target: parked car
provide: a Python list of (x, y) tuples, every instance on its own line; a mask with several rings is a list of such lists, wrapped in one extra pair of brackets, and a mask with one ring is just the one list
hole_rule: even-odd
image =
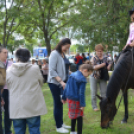
[(75, 57), (73, 56), (69, 56), (68, 58), (70, 63), (75, 63), (74, 60)]

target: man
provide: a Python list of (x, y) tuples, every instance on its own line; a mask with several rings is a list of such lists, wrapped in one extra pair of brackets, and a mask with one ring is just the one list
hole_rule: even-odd
[[(11, 120), (9, 118), (9, 92), (6, 86), (6, 84), (3, 89), (5, 89), (1, 92), (3, 92), (2, 95), (3, 98), (5, 103), (4, 106), (4, 111), (5, 109), (4, 116), (4, 128), (5, 134), (12, 134), (11, 129), (10, 131), (11, 127)], [(5, 67), (6, 69), (12, 65), (12, 62), (7, 60), (8, 54), (8, 50), (6, 48), (2, 47), (0, 47), (0, 61), (4, 63), (5, 65)]]

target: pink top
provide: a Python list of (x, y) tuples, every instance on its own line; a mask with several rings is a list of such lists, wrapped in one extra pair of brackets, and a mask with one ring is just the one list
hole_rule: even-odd
[[(8, 61), (7, 68), (7, 69), (14, 63), (12, 61)], [(3, 89), (7, 89), (6, 83)], [(4, 64), (6, 65), (6, 61)]]
[(134, 40), (134, 23), (131, 23), (129, 27), (129, 35), (126, 45), (132, 44), (131, 43), (131, 41)]

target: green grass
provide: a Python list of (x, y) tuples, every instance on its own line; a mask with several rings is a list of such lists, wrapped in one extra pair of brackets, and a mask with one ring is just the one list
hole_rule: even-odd
[[(126, 124), (121, 124), (121, 120), (123, 119), (124, 113), (124, 109), (123, 100), (121, 103), (119, 110), (116, 115), (114, 119), (113, 124), (111, 127), (112, 128), (105, 129), (101, 129), (100, 124), (100, 111), (96, 112), (93, 111), (91, 105), (90, 87), (88, 82), (86, 90), (86, 107), (84, 113), (84, 119), (83, 130), (83, 134), (134, 134), (134, 95), (134, 90), (129, 90), (129, 116), (128, 123)], [(55, 123), (53, 116), (53, 101), (51, 93), (47, 84), (44, 84), (43, 88), (42, 89), (47, 107), (48, 113), (45, 115), (41, 116), (41, 134), (57, 134), (56, 130)], [(64, 106), (64, 123), (68, 125), (70, 125), (70, 120), (67, 114), (68, 112), (68, 108), (66, 103)], [(116, 104), (116, 107), (118, 103), (122, 93), (120, 91)], [(29, 134), (28, 129), (26, 134)], [(98, 102), (96, 103), (99, 103), (99, 99)]]

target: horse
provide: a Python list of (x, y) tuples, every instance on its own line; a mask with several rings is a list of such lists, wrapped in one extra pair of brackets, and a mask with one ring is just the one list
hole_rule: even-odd
[(127, 46), (125, 50), (123, 50), (118, 60), (114, 70), (107, 86), (106, 98), (103, 98), (98, 95), (96, 96), (102, 101), (100, 101), (101, 119), (101, 126), (102, 128), (106, 128), (109, 127), (110, 122), (114, 120), (114, 116), (116, 115), (117, 109), (115, 104), (118, 94), (121, 88), (122, 90), (124, 99), (125, 109), (125, 113), (124, 117), (122, 121), (123, 123), (127, 122), (128, 116), (128, 97), (127, 90), (131, 88), (132, 89), (134, 89), (134, 63), (133, 65), (134, 60), (133, 55), (134, 57), (134, 52), (132, 48), (133, 47)]

